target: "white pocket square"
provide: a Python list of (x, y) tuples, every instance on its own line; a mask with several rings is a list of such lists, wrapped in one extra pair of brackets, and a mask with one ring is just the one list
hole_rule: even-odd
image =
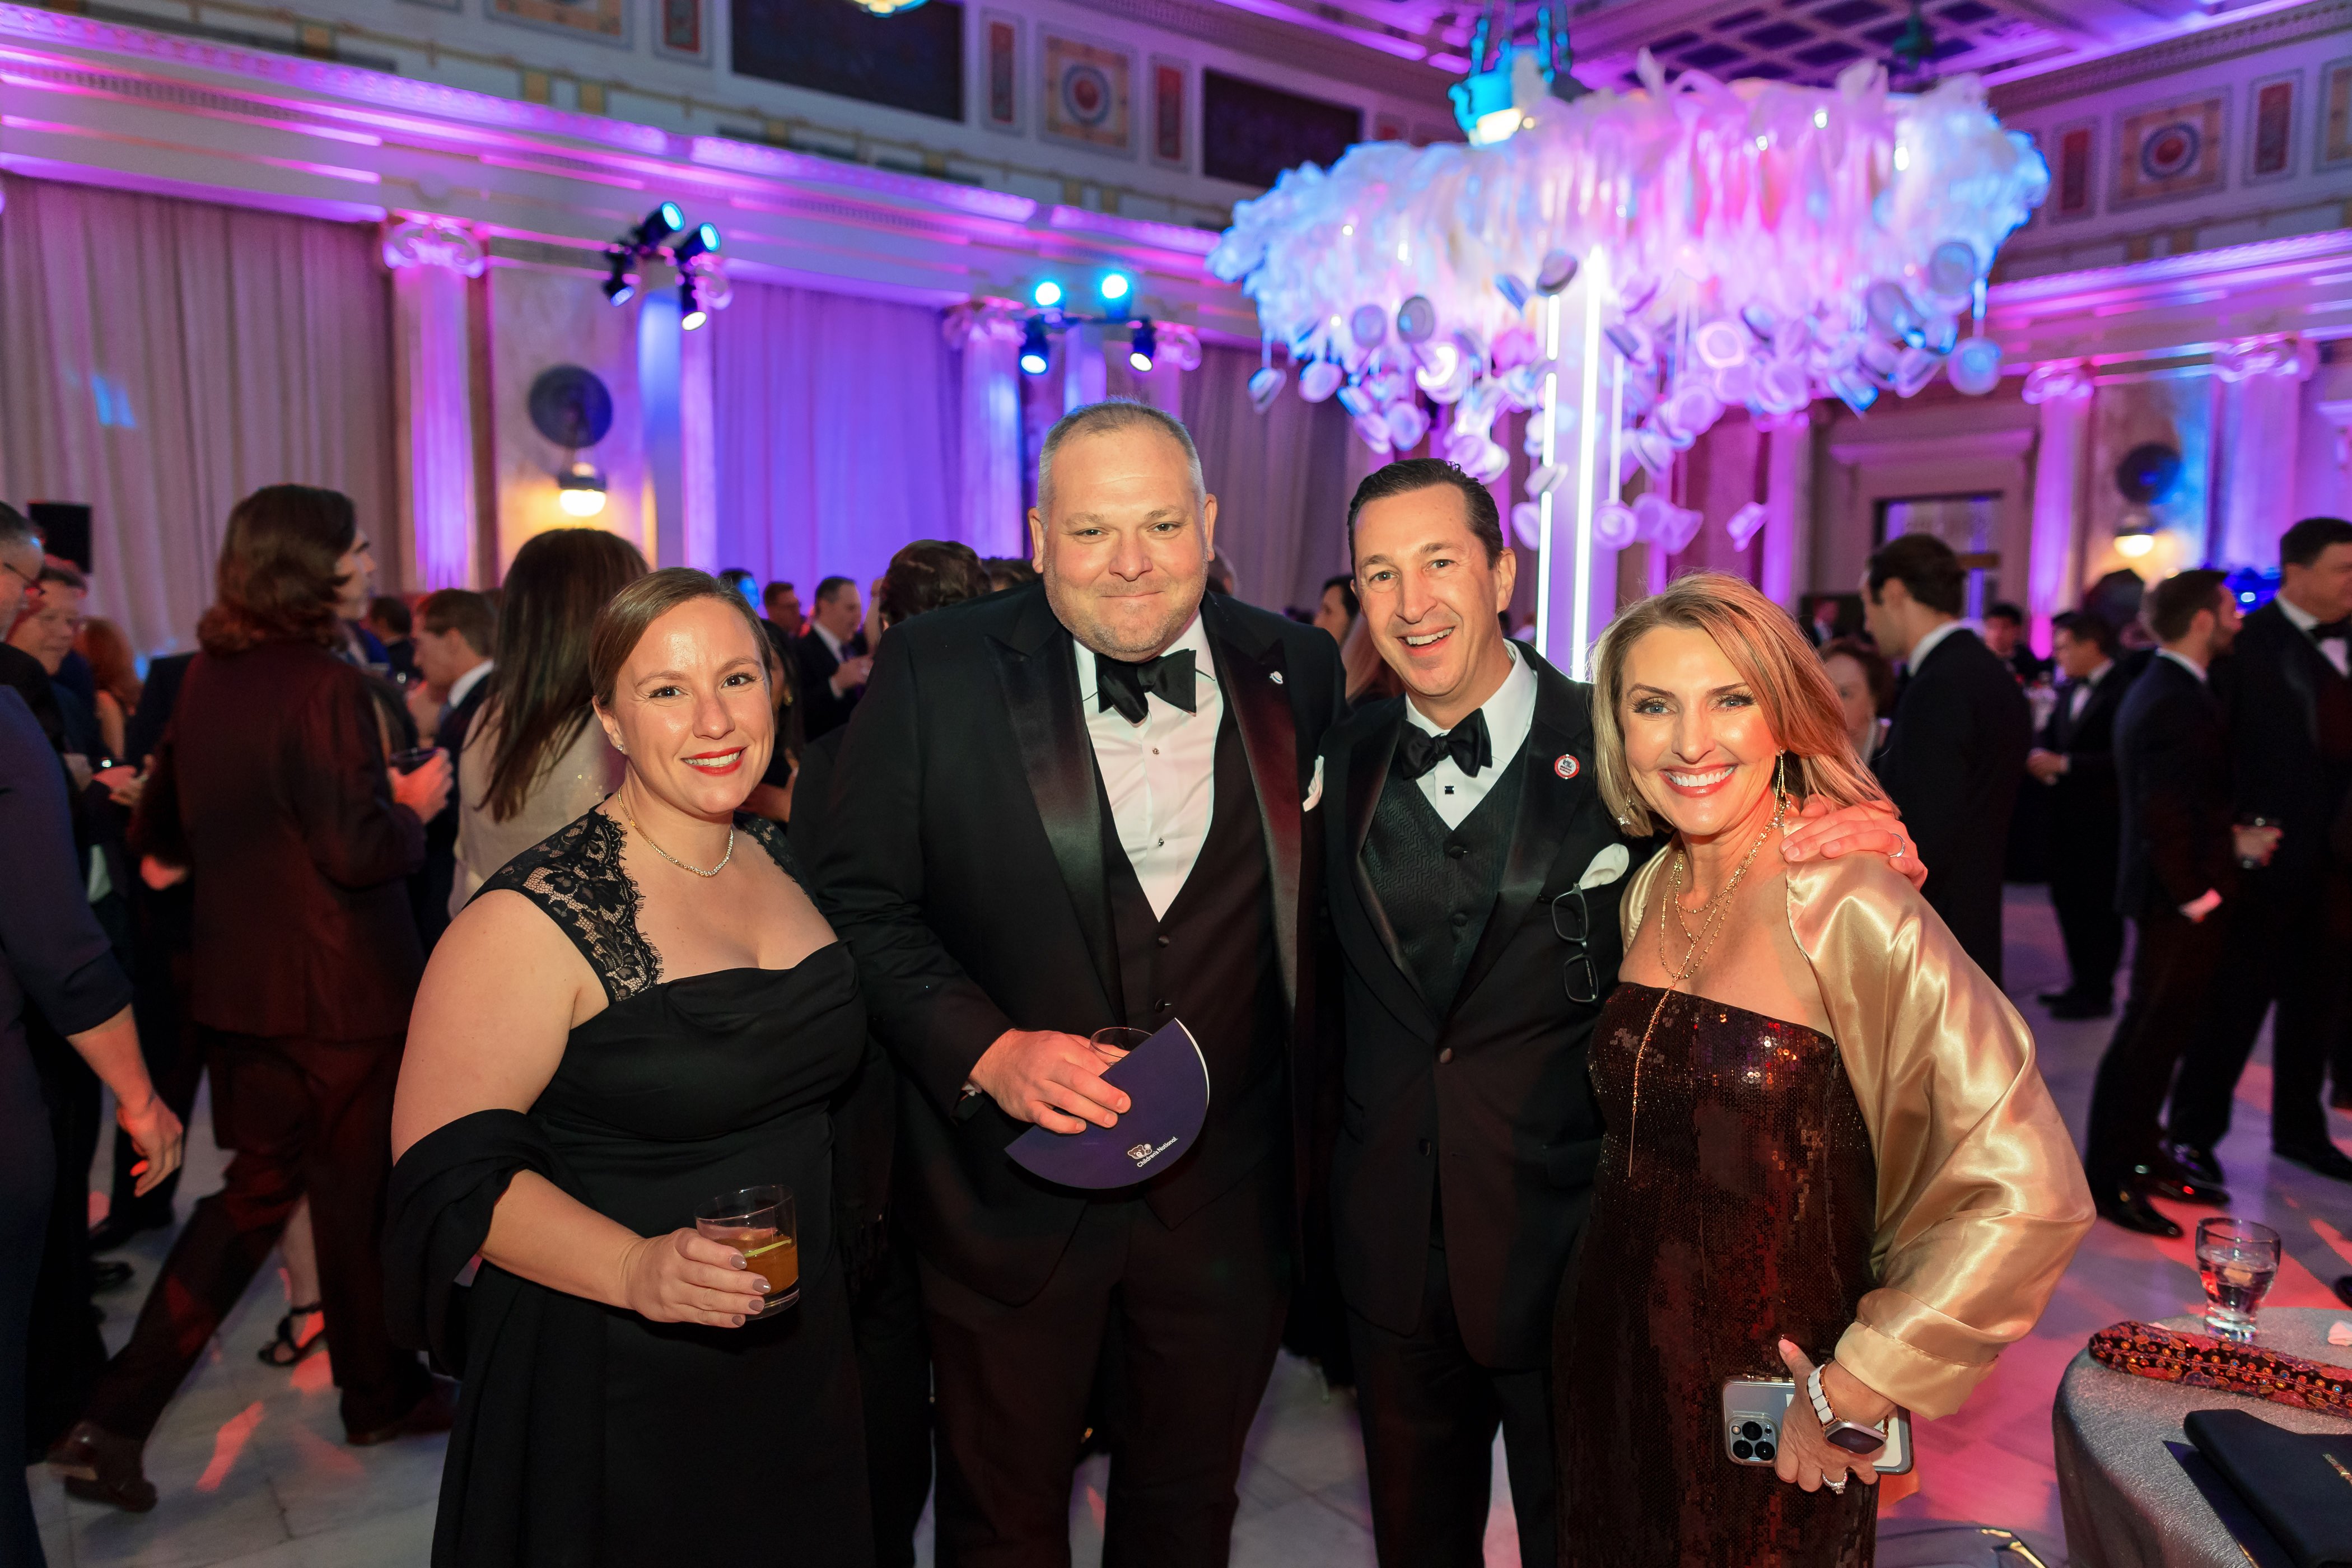
[(1323, 795), (1324, 781), (1324, 759), (1318, 755), (1316, 761), (1308, 792), (1302, 805), (1302, 812), (1310, 812), (1318, 807)]
[(1611, 844), (1597, 854), (1579, 879), (1576, 887), (1580, 890), (1598, 887), (1618, 879), (1625, 873), (1630, 863), (1629, 852), (1622, 844)]

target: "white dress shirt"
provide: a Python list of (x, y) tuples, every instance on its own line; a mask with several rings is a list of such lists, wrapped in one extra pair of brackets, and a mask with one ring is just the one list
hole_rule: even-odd
[[(1480, 769), (1475, 776), (1465, 773), (1450, 755), (1442, 757), (1432, 770), (1415, 781), (1449, 830), (1457, 827), (1487, 795), (1505, 769), (1517, 764), (1530, 730), (1538, 687), (1533, 671), (1512, 643), (1506, 643), (1513, 666), (1499, 688), (1478, 710), (1485, 715), (1495, 765)], [(1408, 695), (1406, 701), (1407, 721), (1432, 736), (1447, 734), (1423, 715)]]
[(1202, 624), (1197, 615), (1167, 652), (1191, 651), (1194, 656), (1196, 710), (1189, 714), (1154, 692), (1147, 693), (1147, 715), (1141, 724), (1131, 724), (1115, 709), (1099, 706), (1096, 654), (1080, 642), (1073, 645), (1083, 712), (1119, 841), (1156, 917), (1164, 919), (1204, 847), (1213, 815), (1215, 745), (1223, 711), (1221, 689)]
[(2103, 662), (2085, 677), (2075, 682), (2069, 699), (2069, 717), (2070, 724), (2078, 721), (2095, 689), (2115, 668), (2115, 662), (2111, 659)]
[(494, 661), (485, 659), (453, 679), (449, 687), (442, 711), (445, 716), (455, 710), (492, 671)]
[[(2325, 640), (2314, 639), (2315, 645), (2340, 674), (2352, 675), (2352, 649), (2343, 638), (2331, 637)], [(2318, 622), (2316, 616), (2305, 611), (2281, 594), (2275, 600), (2283, 613), (2298, 630), (2309, 637)]]

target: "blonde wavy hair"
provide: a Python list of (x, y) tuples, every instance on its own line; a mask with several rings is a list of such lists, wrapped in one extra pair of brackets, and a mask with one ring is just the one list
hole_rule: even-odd
[(1885, 802), (1885, 794), (1855, 753), (1846, 734), (1837, 694), (1816, 654), (1786, 612), (1741, 578), (1717, 572), (1693, 572), (1623, 611), (1604, 632), (1595, 649), (1593, 713), (1596, 779), (1603, 802), (1628, 832), (1638, 836), (1658, 832), (1661, 826), (1632, 779), (1620, 718), (1629, 652), (1645, 634), (1664, 626), (1696, 630), (1708, 636), (1747, 684), (1788, 760), (1787, 786), (1797, 801), (1819, 795), (1837, 806)]

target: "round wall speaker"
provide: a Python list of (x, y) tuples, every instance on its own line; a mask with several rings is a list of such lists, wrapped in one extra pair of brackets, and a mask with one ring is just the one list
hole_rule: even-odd
[(542, 372), (533, 382), (527, 396), (530, 421), (539, 433), (554, 445), (575, 450), (594, 446), (609, 433), (614, 416), (613, 400), (607, 387), (594, 373), (578, 365), (561, 364)]
[(2134, 505), (2147, 506), (2160, 502), (2172, 491), (2180, 478), (2182, 458), (2178, 449), (2160, 442), (2149, 442), (2132, 448), (2118, 463), (2115, 476), (2116, 486), (2124, 499)]

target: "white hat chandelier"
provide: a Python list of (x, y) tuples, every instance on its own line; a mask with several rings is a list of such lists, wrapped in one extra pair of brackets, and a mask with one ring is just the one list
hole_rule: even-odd
[[(1240, 205), (1209, 266), (1255, 298), (1268, 356), (1251, 391), (1263, 410), (1287, 379), (1272, 366), (1272, 345), (1286, 344), (1305, 399), (1341, 398), (1363, 440), (1381, 451), (1417, 446), (1437, 409), (1448, 457), (1490, 483), (1509, 465), (1491, 432), (1504, 409), (1533, 411), (1526, 447), (1544, 460), (1528, 490), (1546, 494), (1563, 476), (1553, 454), (1590, 406), (1606, 435), (1583, 451), (1610, 467), (1601, 543), (1630, 542), (1635, 519), (1615, 494), (1636, 464), (1660, 474), (1731, 405), (1769, 420), (1798, 415), (1822, 395), (1864, 410), (1884, 392), (1915, 395), (1942, 371), (1963, 394), (1988, 393), (2000, 379), (2000, 351), (1981, 333), (1984, 278), (2001, 242), (2044, 196), (2048, 170), (2025, 136), (2001, 129), (1973, 77), (1952, 78), (1916, 94), (1891, 92), (1876, 63), (1857, 63), (1829, 89), (1684, 72), (1671, 85), (1645, 51), (1637, 66), (1643, 89), (1552, 97), (1539, 50), (1505, 49), (1517, 129), (1498, 126), (1492, 104), (1478, 105), (1486, 140), (1468, 145), (1360, 144), (1327, 170), (1308, 165), (1285, 173), (1269, 194)], [(1563, 302), (1579, 325), (1560, 332)]]

